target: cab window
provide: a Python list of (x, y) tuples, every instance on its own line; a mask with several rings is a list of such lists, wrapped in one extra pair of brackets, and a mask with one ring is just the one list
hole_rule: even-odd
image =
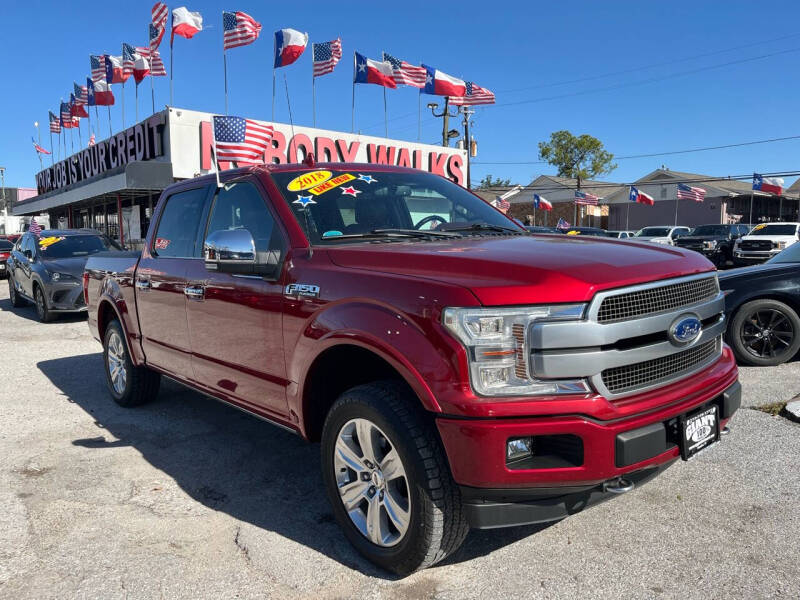
[(151, 247), (154, 255), (160, 257), (200, 258), (200, 249), (197, 243), (198, 231), (209, 187), (202, 187), (175, 193), (166, 200)]

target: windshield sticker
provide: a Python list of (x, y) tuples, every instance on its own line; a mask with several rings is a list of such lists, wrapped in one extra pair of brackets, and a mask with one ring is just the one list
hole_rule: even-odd
[(367, 183), (370, 184), (377, 181), (378, 180), (369, 175), (359, 174), (358, 175), (358, 179)]
[(62, 235), (61, 237), (51, 236), (52, 237), (41, 238), (38, 243), (39, 243), (39, 247), (43, 250), (52, 245), (61, 241), (65, 239)]
[(341, 236), (344, 234), (340, 231), (336, 230), (331, 230), (323, 233), (322, 237), (325, 238)]
[(314, 187), (330, 179), (333, 174), (329, 171), (320, 170), (302, 174), (295, 178), (288, 183), (287, 188), (290, 192), (294, 192), (303, 191), (312, 187)]
[(362, 193), (362, 192), (363, 191), (355, 189), (352, 185), (341, 189), (343, 195), (350, 195), (357, 198), (357, 194)]
[(754, 231), (758, 231), (765, 228), (766, 226), (766, 224), (759, 224), (752, 230)]
[(297, 196), (297, 200), (294, 201), (293, 204), (300, 204), (302, 208), (310, 204), (316, 204), (316, 202), (313, 198), (313, 196), (305, 196), (298, 194)]
[(154, 247), (157, 250), (166, 250), (170, 243), (170, 240), (165, 238), (156, 238), (155, 242)]
[(566, 235), (580, 235), (580, 231), (572, 230), (571, 230), (567, 232)]
[(344, 173), (313, 187), (309, 188), (308, 192), (314, 195), (320, 195), (348, 182), (355, 180), (355, 176), (349, 173)]

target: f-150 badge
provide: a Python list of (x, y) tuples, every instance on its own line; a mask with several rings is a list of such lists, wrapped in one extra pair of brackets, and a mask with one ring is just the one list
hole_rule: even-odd
[(319, 297), (319, 286), (306, 284), (290, 284), (285, 287), (285, 295), (298, 298), (302, 296), (309, 297)]

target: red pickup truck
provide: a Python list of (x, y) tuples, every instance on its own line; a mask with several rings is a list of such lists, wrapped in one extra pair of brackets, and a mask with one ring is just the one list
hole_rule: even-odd
[(458, 548), (470, 528), (492, 528), (556, 520), (641, 485), (680, 458), (686, 459), (719, 440), (741, 399), (733, 353), (723, 342), (724, 303), (713, 266), (700, 254), (668, 246), (561, 235), (532, 235), (477, 196), (444, 178), (416, 170), (360, 164), (315, 164), (250, 167), (223, 173), (220, 188), (212, 175), (182, 182), (163, 191), (142, 253), (94, 254), (88, 261), (83, 281), (92, 333), (103, 345), (109, 393), (121, 406), (133, 406), (155, 398), (162, 374), (321, 444), (323, 481), (336, 518), (350, 541), (369, 560), (404, 574), (434, 564)]

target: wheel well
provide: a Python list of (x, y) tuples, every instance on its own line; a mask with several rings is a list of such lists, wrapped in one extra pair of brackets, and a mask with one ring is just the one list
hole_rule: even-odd
[(800, 315), (800, 302), (796, 299), (790, 296), (777, 293), (769, 293), (767, 294), (754, 296), (746, 299), (739, 303), (731, 312), (731, 320), (744, 305), (750, 302), (761, 300), (773, 300), (781, 302), (787, 305)]
[(348, 389), (369, 382), (383, 380), (396, 380), (406, 383), (401, 374), (382, 358), (370, 351), (355, 345), (339, 345), (325, 351), (318, 356), (312, 365), (306, 378), (303, 395), (303, 420), (306, 435), (310, 441), (319, 441), (325, 419), (330, 408), (339, 396)]
[(98, 309), (97, 326), (100, 340), (104, 339), (106, 329), (111, 320), (116, 319), (116, 313), (115, 311), (109, 302), (104, 300), (99, 304)]

